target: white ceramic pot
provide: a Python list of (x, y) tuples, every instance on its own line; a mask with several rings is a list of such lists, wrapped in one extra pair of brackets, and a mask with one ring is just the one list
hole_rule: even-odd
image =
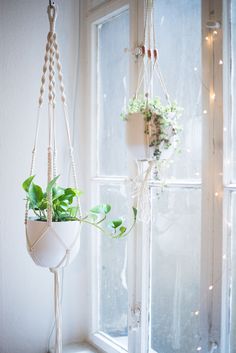
[(146, 122), (145, 122), (142, 114), (138, 113), (133, 113), (135, 114), (130, 114), (126, 123), (126, 140), (129, 152), (132, 157), (137, 160), (142, 160), (150, 158), (149, 153), (150, 155), (150, 148), (149, 150), (147, 135), (145, 134)]
[(52, 222), (51, 226), (47, 222), (32, 220), (28, 219), (26, 227), (26, 231), (28, 246), (28, 251), (34, 262), (40, 266), (50, 268), (62, 267), (68, 265), (73, 261), (79, 250), (80, 246), (80, 235), (81, 223), (77, 221), (57, 222)]

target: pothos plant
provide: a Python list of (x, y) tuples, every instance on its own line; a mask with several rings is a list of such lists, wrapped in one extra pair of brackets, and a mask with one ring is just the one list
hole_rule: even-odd
[(129, 234), (135, 225), (137, 213), (137, 209), (133, 207), (133, 222), (130, 228), (128, 230), (122, 218), (113, 219), (105, 224), (108, 215), (111, 210), (111, 205), (107, 204), (100, 204), (90, 209), (83, 217), (79, 215), (79, 207), (75, 205), (76, 199), (83, 195), (81, 191), (75, 188), (70, 187), (66, 188), (57, 185), (57, 180), (60, 176), (57, 176), (49, 182), (45, 191), (43, 191), (42, 187), (33, 182), (35, 176), (31, 176), (23, 182), (22, 186), (25, 192), (29, 207), (29, 209), (33, 211), (35, 215), (35, 220), (42, 221), (47, 221), (47, 215), (48, 201), (47, 194), (51, 192), (52, 196), (51, 208), (52, 210), (52, 222), (78, 221), (90, 225), (101, 231), (101, 232), (114, 238), (122, 238)]
[(142, 97), (135, 97), (129, 101), (129, 103), (125, 112), (122, 112), (121, 117), (124, 120), (128, 120), (130, 115), (133, 114), (138, 113), (142, 115), (146, 125), (144, 134), (148, 135), (149, 147), (153, 147), (153, 156), (156, 160), (160, 159), (162, 151), (171, 148), (177, 149), (179, 142), (179, 134), (182, 129), (179, 123), (179, 119), (181, 115), (182, 110), (183, 109), (177, 106), (176, 102), (172, 102), (167, 104), (168, 105), (163, 105), (158, 97), (150, 99), (147, 94)]

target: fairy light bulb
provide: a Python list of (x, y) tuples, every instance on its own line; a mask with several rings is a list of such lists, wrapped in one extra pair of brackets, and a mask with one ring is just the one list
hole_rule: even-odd
[(219, 60), (219, 65), (223, 65), (223, 60)]
[(214, 35), (217, 35), (218, 33), (215, 29), (213, 32)]
[(216, 96), (214, 92), (210, 94), (210, 98), (214, 101)]
[(196, 350), (199, 351), (203, 350), (202, 349), (201, 345), (200, 347), (199, 345)]
[(196, 310), (194, 313), (195, 316), (199, 316), (200, 312), (199, 310)]
[(206, 36), (205, 39), (207, 41), (209, 41), (209, 36)]
[(208, 289), (210, 290), (208, 291), (212, 291), (214, 287), (213, 285), (210, 285)]
[(215, 197), (218, 197), (220, 195), (218, 194), (220, 193), (216, 192), (214, 193)]
[(203, 114), (206, 115), (207, 114), (207, 110), (203, 110)]

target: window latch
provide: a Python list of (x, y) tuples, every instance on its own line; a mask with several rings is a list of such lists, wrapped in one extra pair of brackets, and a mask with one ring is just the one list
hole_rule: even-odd
[(215, 342), (211, 342), (210, 346), (210, 350), (209, 353), (213, 353), (217, 350), (218, 346), (219, 345)]
[(207, 21), (206, 26), (208, 29), (220, 29), (221, 27), (221, 23), (217, 21)]
[(136, 303), (131, 309), (131, 330), (137, 330), (141, 325), (141, 303)]

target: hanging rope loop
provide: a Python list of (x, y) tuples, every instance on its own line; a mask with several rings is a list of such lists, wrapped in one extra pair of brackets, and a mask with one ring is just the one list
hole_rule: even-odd
[(56, 9), (55, 5), (49, 5), (47, 10), (50, 26), (50, 33), (54, 33), (55, 32), (55, 28), (56, 14)]

